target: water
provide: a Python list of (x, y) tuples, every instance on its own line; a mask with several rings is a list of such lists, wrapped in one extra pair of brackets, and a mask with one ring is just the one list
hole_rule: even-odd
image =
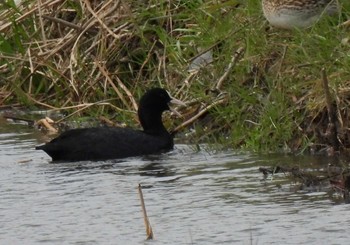
[[(295, 191), (289, 180), (283, 174), (264, 181), (257, 168), (283, 164), (321, 163), (327, 159), (307, 157), (295, 157), (279, 155), (259, 156), (230, 152), (213, 154), (203, 151), (195, 152), (192, 148), (179, 144), (173, 152), (159, 156), (134, 158), (118, 161), (52, 164), (49, 157), (42, 151), (35, 151), (34, 147), (42, 140), (43, 135), (24, 125), (10, 124), (0, 120), (0, 244), (7, 244), (348, 244), (350, 235), (348, 235), (350, 211), (349, 206), (343, 203), (335, 204), (324, 190), (314, 191)], [(145, 241), (145, 230), (137, 188), (139, 183), (144, 186), (143, 190), (147, 211), (156, 238), (152, 241)]]

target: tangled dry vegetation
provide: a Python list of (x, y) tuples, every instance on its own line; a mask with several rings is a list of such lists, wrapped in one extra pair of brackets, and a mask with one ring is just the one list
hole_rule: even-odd
[(236, 0), (220, 1), (129, 1), (110, 0), (99, 1), (42, 0), (38, 1), (24, 1), (17, 6), (9, 0), (3, 5), (0, 14), (0, 87), (0, 107), (22, 105), (27, 107), (69, 111), (70, 115), (108, 115), (118, 112), (116, 120), (134, 122), (137, 100), (146, 88), (158, 86), (167, 88), (173, 96), (187, 102), (187, 108), (179, 108), (184, 117), (179, 121), (167, 120), (175, 131), (194, 129), (190, 142), (218, 142), (228, 147), (267, 151), (279, 149), (290, 151), (311, 150), (317, 152), (326, 151), (330, 154), (350, 148), (349, 120), (350, 50), (347, 19), (349, 3), (344, 4), (343, 13), (336, 21), (344, 26), (331, 24), (325, 19), (326, 25), (319, 25), (306, 33), (301, 31), (287, 32), (269, 28), (261, 14), (260, 4), (256, 0), (240, 1)]

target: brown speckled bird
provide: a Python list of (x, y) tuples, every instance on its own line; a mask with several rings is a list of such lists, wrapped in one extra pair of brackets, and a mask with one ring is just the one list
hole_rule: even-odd
[(264, 15), (270, 24), (276, 27), (287, 29), (300, 28), (306, 28), (312, 26), (323, 14), (332, 15), (339, 13), (340, 7), (338, 0), (262, 0), (262, 7)]

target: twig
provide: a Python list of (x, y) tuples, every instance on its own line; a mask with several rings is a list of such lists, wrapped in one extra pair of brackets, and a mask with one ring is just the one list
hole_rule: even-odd
[(43, 19), (42, 15), (43, 17), (41, 2), (41, 0), (37, 0), (38, 4), (38, 15), (40, 26), (41, 33), (43, 42), (45, 43), (43, 44), (47, 44), (47, 40), (44, 27)]
[[(82, 27), (81, 27), (77, 25), (62, 19), (58, 18), (45, 15), (43, 15), (42, 18), (47, 19), (52, 21), (69, 27), (76, 30), (81, 31), (83, 30)], [(92, 34), (96, 34), (97, 32), (98, 31), (94, 30), (89, 29), (89, 30), (86, 31)]]
[(221, 98), (213, 102), (209, 105), (205, 107), (195, 115), (186, 121), (181, 124), (171, 131), (172, 136), (174, 134), (175, 134), (181, 129), (191, 124), (201, 116), (211, 109), (212, 108), (216, 106), (225, 102), (226, 102), (227, 96), (224, 96), (224, 98)]
[(158, 41), (154, 41), (150, 49), (149, 50), (146, 58), (142, 64), (140, 68), (136, 78), (136, 82), (140, 81), (140, 79), (142, 75), (143, 69), (147, 63), (148, 63), (150, 59), (153, 54), (153, 50), (157, 42)]
[[(125, 106), (130, 110), (130, 107), (128, 103), (123, 95), (119, 90), (118, 88), (114, 83), (107, 70), (104, 66), (101, 65), (99, 61), (95, 60), (95, 63), (101, 72), (105, 77), (108, 82), (117, 94), (118, 96), (122, 101)], [(120, 77), (116, 76), (119, 87), (122, 88), (127, 95), (131, 102), (135, 111), (138, 107), (135, 99), (132, 95), (131, 93), (124, 84), (119, 78)]]
[(39, 101), (35, 99), (31, 96), (28, 94), (26, 94), (27, 98), (31, 100), (35, 103), (48, 108), (53, 109), (58, 109), (58, 108), (45, 103)]
[(152, 228), (149, 221), (147, 214), (145, 205), (142, 191), (142, 187), (140, 183), (138, 186), (138, 189), (141, 203), (142, 211), (143, 211), (144, 221), (146, 228), (146, 232), (147, 236), (146, 240), (153, 240), (153, 233)]
[(75, 111), (68, 115), (63, 118), (59, 119), (59, 120), (55, 122), (58, 123), (65, 120), (70, 117), (92, 106), (97, 105), (107, 105), (111, 106), (116, 109), (121, 111), (125, 111), (115, 106), (110, 103), (108, 103), (106, 102), (114, 99), (110, 99), (106, 100), (93, 103), (89, 103), (79, 104), (80, 105), (66, 107), (58, 108), (58, 110), (69, 109), (76, 108), (80, 108), (76, 110)]
[[(97, 12), (96, 12), (91, 8), (90, 1), (84, 0), (82, 1), (85, 3), (88, 10), (93, 16), (96, 20), (101, 26), (104, 30), (105, 30), (111, 35), (117, 39), (119, 39), (118, 35), (117, 35), (104, 23), (102, 19), (107, 15), (105, 14), (101, 14), (103, 15), (99, 16), (99, 13), (102, 12), (101, 10)], [(103, 8), (105, 8), (112, 3), (116, 1), (112, 0), (108, 1), (110, 2), (105, 3)], [(120, 2), (121, 1), (117, 1), (116, 5), (119, 6)]]
[(235, 53), (233, 55), (231, 61), (228, 65), (225, 72), (219, 79), (216, 84), (216, 85), (215, 89), (219, 91), (220, 91), (224, 81), (227, 77), (229, 73), (230, 73), (234, 66), (240, 58), (244, 52), (246, 50), (242, 47), (239, 47)]
[(191, 71), (187, 77), (185, 79), (182, 84), (180, 88), (177, 89), (175, 94), (175, 98), (179, 97), (179, 94), (183, 91), (185, 87), (190, 87), (190, 84), (197, 74), (198, 74), (199, 70), (195, 70), (197, 71)]
[[(32, 74), (34, 74), (34, 69), (32, 57), (30, 49), (27, 50), (28, 56), (29, 65), (31, 73)], [(33, 80), (33, 76), (30, 76), (29, 81), (28, 95), (29, 94), (33, 93), (32, 92)]]
[(28, 119), (23, 118), (14, 116), (6, 115), (2, 116), (6, 119), (10, 119), (14, 121), (23, 121), (29, 124), (30, 125), (34, 125), (34, 120)]
[(346, 27), (350, 26), (350, 20), (348, 20), (344, 22), (339, 25), (341, 27)]

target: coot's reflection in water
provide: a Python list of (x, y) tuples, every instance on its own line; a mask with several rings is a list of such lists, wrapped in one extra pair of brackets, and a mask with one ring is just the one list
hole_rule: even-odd
[(157, 162), (153, 162), (148, 164), (147, 164), (139, 168), (140, 174), (142, 176), (165, 177), (174, 176), (177, 175), (175, 174), (177, 173), (165, 165), (167, 164)]
[(76, 164), (67, 164), (63, 166), (56, 166), (50, 170), (53, 171), (58, 172), (62, 174), (69, 175), (69, 173), (75, 174), (79, 174), (83, 172), (89, 172), (90, 174), (99, 173), (100, 171), (112, 173), (116, 175), (136, 175), (154, 177), (165, 177), (176, 176), (176, 172), (169, 168), (165, 163), (155, 162), (146, 163), (139, 166), (121, 166), (122, 161), (118, 162), (111, 161), (107, 162), (83, 162)]

